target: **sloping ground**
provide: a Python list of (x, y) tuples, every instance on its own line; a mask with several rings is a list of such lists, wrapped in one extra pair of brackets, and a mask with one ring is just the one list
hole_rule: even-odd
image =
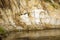
[(14, 32), (10, 32), (10, 35), (2, 40), (60, 40), (60, 29), (55, 29), (53, 30), (46, 30), (34, 31), (26, 31)]

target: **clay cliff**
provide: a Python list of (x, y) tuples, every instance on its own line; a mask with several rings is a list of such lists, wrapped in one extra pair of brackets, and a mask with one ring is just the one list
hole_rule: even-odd
[(13, 30), (17, 29), (22, 30), (20, 29), (25, 30), (27, 29), (28, 30), (39, 29), (52, 28), (60, 28), (60, 0), (0, 0), (0, 26), (7, 30)]

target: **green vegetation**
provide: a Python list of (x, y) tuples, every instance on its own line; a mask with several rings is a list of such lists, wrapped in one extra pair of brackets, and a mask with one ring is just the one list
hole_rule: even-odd
[(5, 33), (5, 29), (4, 28), (0, 26), (0, 34), (4, 34)]

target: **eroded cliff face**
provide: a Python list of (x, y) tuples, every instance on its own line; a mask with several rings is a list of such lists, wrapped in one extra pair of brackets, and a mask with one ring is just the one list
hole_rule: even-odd
[(60, 1), (58, 0), (59, 1), (53, 0), (0, 0), (0, 25), (7, 30), (11, 30), (20, 29), (26, 30), (27, 28), (27, 30), (38, 29), (53, 28), (60, 28)]

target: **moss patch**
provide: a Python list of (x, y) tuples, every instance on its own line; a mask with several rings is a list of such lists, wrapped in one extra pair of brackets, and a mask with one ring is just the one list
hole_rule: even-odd
[(4, 34), (5, 33), (5, 29), (4, 28), (0, 26), (0, 34)]

